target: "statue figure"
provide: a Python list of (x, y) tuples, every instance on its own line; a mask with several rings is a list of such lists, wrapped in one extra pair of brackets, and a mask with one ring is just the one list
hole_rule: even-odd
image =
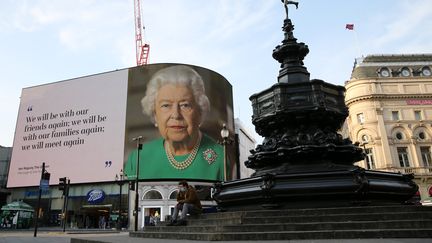
[(284, 5), (286, 14), (286, 19), (288, 19), (288, 5), (291, 4), (295, 5), (297, 10), (298, 8), (298, 2), (285, 0), (281, 0)]

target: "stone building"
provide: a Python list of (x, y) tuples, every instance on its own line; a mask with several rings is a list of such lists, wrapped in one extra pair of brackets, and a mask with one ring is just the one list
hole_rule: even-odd
[(10, 162), (12, 149), (11, 147), (4, 147), (0, 145), (0, 207), (6, 204), (7, 202), (7, 196), (10, 195), (10, 191), (6, 189), (7, 178), (8, 174), (8, 170)]
[(255, 148), (256, 142), (252, 134), (240, 120), (241, 119), (235, 118), (235, 137), (236, 147), (238, 155), (239, 161), (239, 166), (237, 178), (247, 178), (251, 176), (255, 171), (246, 167), (244, 163), (248, 158), (250, 154), (250, 150)]
[(345, 83), (346, 93), (345, 101), (349, 111), (349, 116), (344, 127), (350, 138), (353, 142), (357, 142), (364, 148), (366, 155), (365, 160), (358, 162), (358, 165), (367, 169), (392, 172), (413, 173), (415, 177), (415, 181), (420, 187), (419, 191), (423, 201), (430, 201), (432, 192), (432, 158), (431, 154), (432, 140), (432, 78), (431, 74), (432, 62), (432, 54), (416, 54), (414, 55), (370, 55), (356, 60), (350, 80)]

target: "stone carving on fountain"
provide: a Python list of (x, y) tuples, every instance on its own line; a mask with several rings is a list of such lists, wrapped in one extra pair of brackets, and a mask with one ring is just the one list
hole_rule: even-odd
[(316, 79), (310, 80), (310, 75), (303, 63), (304, 58), (310, 51), (305, 43), (298, 43), (293, 33), (294, 27), (288, 15), (288, 3), (298, 6), (298, 2), (282, 0), (286, 11), (286, 18), (283, 25), (284, 39), (273, 51), (273, 56), (281, 65), (277, 83), (265, 90), (251, 96), (253, 111), (252, 121), (258, 134), (264, 137), (262, 144), (258, 145), (244, 165), (255, 170), (251, 178), (219, 183), (215, 185), (216, 191), (214, 197), (220, 207), (226, 210), (235, 210), (249, 208), (256, 209), (280, 207), (303, 207), (348, 206), (355, 204), (384, 204), (401, 203), (414, 195), (418, 188), (412, 180), (414, 176), (375, 171), (367, 171), (353, 164), (364, 158), (363, 150), (350, 140), (342, 137), (337, 131), (342, 125), (348, 114), (344, 101), (345, 88)]

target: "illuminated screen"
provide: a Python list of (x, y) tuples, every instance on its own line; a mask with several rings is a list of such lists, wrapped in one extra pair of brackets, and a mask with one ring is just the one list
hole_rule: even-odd
[[(39, 186), (42, 163), (46, 164), (46, 171), (51, 174), (50, 184), (58, 184), (61, 177), (68, 177), (72, 184), (113, 181), (116, 175), (123, 169), (129, 179), (135, 179), (137, 162), (139, 157), (139, 178), (152, 180), (165, 179), (189, 179), (217, 181), (232, 177), (235, 161), (233, 146), (227, 149), (227, 162), (224, 168), (223, 147), (217, 142), (221, 141), (220, 132), (225, 122), (233, 138), (232, 87), (224, 77), (210, 70), (196, 66), (173, 64), (153, 64), (42, 85), (23, 89), (17, 122), (7, 187)], [(203, 88), (201, 94), (199, 86), (193, 85), (195, 91), (191, 91), (191, 86), (176, 84), (174, 90), (167, 88), (165, 84), (154, 89), (153, 95), (144, 102), (150, 79), (159, 71), (164, 72), (170, 67), (178, 67), (194, 74), (193, 78), (202, 80)], [(203, 102), (195, 102), (197, 92), (208, 99), (208, 109), (203, 109)], [(143, 145), (137, 154), (138, 140)], [(161, 111), (162, 106), (165, 112), (163, 118)], [(149, 106), (147, 101), (154, 101)], [(139, 140), (132, 139), (141, 136)]]
[[(139, 179), (189, 179), (217, 181), (221, 181), (232, 173), (235, 161), (232, 150), (227, 150), (229, 155), (226, 174), (224, 176), (224, 157), (223, 146), (218, 143), (221, 139), (221, 129), (225, 123), (233, 136), (232, 86), (224, 77), (210, 70), (196, 66), (172, 64), (155, 64), (129, 70), (129, 79), (126, 126), (125, 163), (124, 170), (129, 179), (136, 178), (136, 166), (139, 158)], [(142, 148), (138, 154), (138, 141), (133, 139), (142, 136)]]
[(40, 180), (42, 163), (44, 162), (47, 170), (51, 175), (50, 184), (59, 184), (58, 178), (68, 177), (72, 183), (80, 183), (100, 181), (112, 181), (117, 173), (121, 170), (123, 161), (123, 149), (125, 128), (125, 114), (127, 94), (127, 70), (117, 71), (59, 82), (23, 89), (18, 116), (7, 187), (18, 187), (38, 185)]

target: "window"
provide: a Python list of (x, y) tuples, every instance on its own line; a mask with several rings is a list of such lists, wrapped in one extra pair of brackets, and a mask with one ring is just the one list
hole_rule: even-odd
[(365, 148), (366, 157), (365, 157), (367, 169), (375, 169), (375, 166), (373, 157), (373, 153), (371, 148), (367, 148), (366, 150)]
[(365, 118), (363, 113), (359, 113), (358, 115), (357, 113), (357, 119), (358, 123), (363, 124), (365, 120)]
[(174, 201), (177, 197), (178, 191), (176, 190), (174, 191), (170, 194), (169, 199), (174, 199)]
[(361, 139), (363, 143), (367, 143), (369, 140), (369, 139), (368, 135), (362, 135)]
[(401, 69), (401, 76), (406, 77), (407, 77), (411, 76), (411, 72), (409, 68), (405, 67)]
[(151, 190), (149, 191), (144, 195), (144, 199), (162, 199), (162, 195), (157, 191), (155, 190)]
[(418, 138), (422, 140), (423, 140), (427, 137), (426, 136), (424, 132), (419, 132), (418, 134)]
[(390, 77), (390, 70), (388, 68), (384, 67), (380, 69), (379, 74), (381, 77)]
[(419, 121), (422, 120), (422, 116), (421, 111), (417, 110), (415, 112), (414, 110), (415, 120)]
[(431, 76), (431, 69), (429, 67), (425, 66), (426, 67), (423, 67), (421, 72), (422, 76)]
[(429, 167), (432, 166), (432, 159), (429, 145), (424, 147), (420, 147), (421, 155), (423, 163), (425, 167)]
[(404, 138), (403, 134), (401, 132), (397, 132), (395, 136), (397, 138), (395, 139), (402, 140)]
[(392, 120), (396, 121), (400, 120), (399, 115), (399, 111), (392, 111)]
[(397, 150), (399, 161), (401, 167), (409, 167), (409, 161), (407, 149), (406, 147), (398, 147)]

